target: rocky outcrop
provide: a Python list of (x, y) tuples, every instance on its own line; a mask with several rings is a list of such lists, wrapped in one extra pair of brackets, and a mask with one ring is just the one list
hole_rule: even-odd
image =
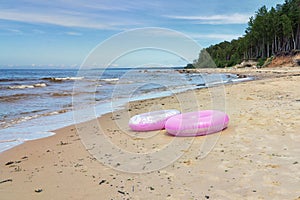
[(293, 57), (293, 61), (296, 66), (300, 66), (300, 53), (299, 53)]
[(300, 66), (300, 53), (295, 53), (297, 54), (283, 55), (277, 56), (265, 67), (293, 67)]
[(234, 66), (234, 68), (247, 68), (245, 67), (257, 68), (257, 64), (259, 64), (255, 61), (251, 60), (246, 60), (248, 61), (243, 61), (243, 62), (239, 64)]

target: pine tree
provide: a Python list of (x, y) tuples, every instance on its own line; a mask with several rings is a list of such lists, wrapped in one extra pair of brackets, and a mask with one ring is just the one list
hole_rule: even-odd
[[(269, 12), (265, 5), (258, 9), (254, 16), (250, 17), (248, 22), (248, 26), (245, 31), (245, 36), (232, 40), (231, 42), (225, 41), (202, 50), (197, 61), (194, 65), (201, 67), (215, 67), (213, 66), (222, 67), (231, 66), (237, 64), (246, 59), (257, 59), (264, 60), (268, 57), (293, 51), (300, 51), (300, 0), (285, 0), (284, 4), (279, 4), (269, 10)], [(210, 55), (216, 65), (211, 62)]]

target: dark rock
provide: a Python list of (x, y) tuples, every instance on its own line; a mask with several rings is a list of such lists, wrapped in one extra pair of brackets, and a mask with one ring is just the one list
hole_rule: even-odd
[(37, 193), (40, 193), (44, 190), (40, 188), (38, 189), (33, 190)]
[(8, 182), (12, 182), (12, 179), (5, 179), (7, 180), (0, 181), (0, 184)]
[(118, 193), (125, 195), (125, 192), (118, 190)]
[(60, 145), (67, 145), (69, 143), (61, 141), (60, 140)]
[(237, 74), (237, 77), (240, 78), (247, 78), (247, 76), (243, 74)]
[(199, 83), (201, 84), (197, 84), (196, 86), (205, 86), (207, 84), (203, 83)]
[(154, 190), (154, 188), (152, 187), (150, 187), (150, 190)]
[(6, 166), (9, 165), (13, 164), (14, 162), (15, 161), (10, 161), (5, 164)]

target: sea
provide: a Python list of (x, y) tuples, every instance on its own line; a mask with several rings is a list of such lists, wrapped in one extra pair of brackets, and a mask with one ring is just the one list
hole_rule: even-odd
[(126, 103), (130, 101), (140, 100), (173, 95), (173, 94), (189, 90), (206, 87), (212, 87), (219, 84), (225, 84), (251, 80), (251, 77), (241, 79), (237, 75), (231, 74), (210, 74), (188, 73), (180, 73), (180, 68), (118, 68), (94, 69), (0, 69), (0, 153), (7, 150), (26, 141), (47, 137), (55, 134), (51, 131), (76, 123), (73, 118), (74, 105), (80, 99), (80, 109), (85, 110), (91, 107), (95, 108), (95, 116), (84, 116), (80, 122), (84, 122), (112, 111), (123, 108)]

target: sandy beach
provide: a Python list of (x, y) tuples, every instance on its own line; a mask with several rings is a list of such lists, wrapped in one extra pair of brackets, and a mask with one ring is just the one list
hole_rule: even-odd
[[(122, 110), (106, 114), (95, 120), (63, 128), (55, 131), (56, 135), (46, 138), (27, 142), (0, 154), (0, 200), (21, 199), (132, 199), (221, 199), (288, 199), (293, 200), (300, 199), (300, 131), (300, 67), (288, 68), (256, 69), (204, 69), (200, 72), (224, 72), (256, 76), (257, 80), (205, 89), (193, 90), (167, 97), (131, 102)], [(206, 109), (221, 109), (229, 115), (230, 121), (228, 128), (217, 134), (193, 138), (176, 138), (169, 136), (164, 130), (153, 132), (143, 133), (131, 132), (127, 126), (129, 117), (141, 113), (161, 109), (178, 109), (183, 112)], [(165, 159), (149, 160), (142, 165), (136, 164), (133, 158), (129, 161), (110, 152), (108, 145), (98, 145), (103, 143), (117, 146), (125, 152), (143, 155), (162, 151), (172, 144), (179, 144), (178, 149), (174, 149), (174, 153), (165, 154)], [(107, 141), (99, 141), (99, 138), (106, 138)]]

